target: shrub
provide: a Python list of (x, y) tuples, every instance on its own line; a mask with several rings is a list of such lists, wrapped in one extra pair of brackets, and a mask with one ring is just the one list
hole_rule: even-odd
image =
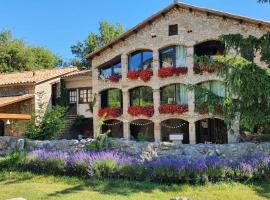
[(92, 163), (88, 170), (89, 174), (89, 176), (97, 178), (102, 178), (107, 177), (105, 178), (110, 178), (114, 176), (117, 170), (117, 164), (115, 160), (96, 160), (98, 161), (94, 161), (94, 163)]
[(5, 170), (3, 169), (11, 170), (20, 168), (21, 163), (25, 158), (26, 154), (23, 152), (15, 151), (11, 153), (4, 157), (0, 157), (0, 170)]
[(146, 176), (146, 168), (141, 164), (123, 164), (119, 166), (119, 176), (122, 178), (126, 178), (130, 180), (144, 180)]

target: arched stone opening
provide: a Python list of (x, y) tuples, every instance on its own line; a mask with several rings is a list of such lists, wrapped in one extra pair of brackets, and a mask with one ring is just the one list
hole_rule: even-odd
[(220, 144), (224, 144), (228, 143), (228, 139), (227, 126), (223, 120), (215, 118), (205, 118), (207, 119), (203, 119), (196, 122), (196, 143), (201, 143)]
[(221, 42), (217, 40), (210, 40), (198, 44), (194, 46), (194, 54), (197, 56), (210, 56), (223, 55), (225, 50), (225, 45)]
[(133, 121), (130, 123), (130, 135), (132, 140), (143, 141), (155, 142), (154, 141), (154, 123), (150, 120), (142, 119), (138, 119)]
[(161, 122), (161, 141), (166, 142), (170, 141), (170, 135), (183, 135), (183, 139), (182, 143), (185, 144), (189, 144), (189, 124), (187, 121), (180, 119), (176, 119), (168, 119)]
[(120, 89), (114, 88), (109, 88), (111, 89), (102, 90), (104, 91), (100, 92), (101, 96), (101, 108), (108, 108), (106, 107), (113, 108), (122, 108), (123, 103), (122, 102), (122, 91)]
[(110, 120), (105, 121), (102, 127), (102, 132), (104, 133), (109, 131), (108, 136), (114, 138), (123, 138), (123, 122), (118, 120), (112, 119)]

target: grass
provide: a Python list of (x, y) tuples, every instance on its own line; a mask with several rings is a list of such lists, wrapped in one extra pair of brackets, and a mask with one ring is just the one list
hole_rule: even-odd
[(122, 200), (126, 199), (139, 200), (168, 200), (173, 197), (180, 196), (190, 197), (194, 200), (247, 200), (261, 200), (270, 198), (270, 183), (255, 184), (225, 183), (211, 184), (202, 186), (180, 185), (164, 185), (149, 183), (132, 182), (121, 180), (107, 180), (94, 182), (89, 181), (87, 183), (80, 179), (68, 177), (60, 177), (41, 175), (36, 175), (29, 172), (18, 172), (14, 171), (10, 172), (6, 171), (2, 171), (0, 174), (0, 200), (3, 200), (16, 197), (22, 197), (28, 200), (50, 199), (57, 200), (61, 199), (70, 200), (78, 199), (105, 200)]

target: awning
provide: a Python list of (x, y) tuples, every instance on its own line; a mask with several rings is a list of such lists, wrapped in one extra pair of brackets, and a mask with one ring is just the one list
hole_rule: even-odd
[(9, 119), (24, 120), (29, 120), (31, 119), (31, 115), (25, 114), (12, 114), (4, 113), (0, 113), (0, 119)]
[(4, 97), (0, 97), (0, 108), (5, 106), (20, 102), (26, 100), (30, 99), (34, 97), (34, 94), (24, 94), (26, 95), (16, 96)]

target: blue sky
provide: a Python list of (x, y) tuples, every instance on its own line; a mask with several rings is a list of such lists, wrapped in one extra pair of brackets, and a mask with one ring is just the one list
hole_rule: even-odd
[[(73, 58), (70, 50), (70, 46), (80, 40), (85, 39), (89, 32), (96, 32), (98, 29), (98, 22), (103, 19), (108, 20), (111, 24), (118, 21), (122, 23), (125, 29), (130, 28), (156, 12), (172, 3), (173, 0), (109, 0), (1, 0), (0, 7), (0, 30), (10, 30), (14, 33), (14, 37), (23, 39), (31, 45), (39, 45), (48, 48), (66, 60)], [(181, 2), (199, 6), (251, 17), (268, 21), (270, 21), (270, 4), (259, 4), (254, 0), (181, 0)]]

